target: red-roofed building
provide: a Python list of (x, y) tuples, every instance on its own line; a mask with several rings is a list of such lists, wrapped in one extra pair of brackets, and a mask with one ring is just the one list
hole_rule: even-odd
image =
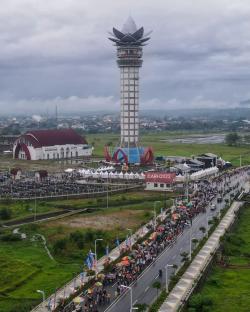
[(175, 182), (176, 178), (176, 174), (175, 173), (161, 172), (157, 172), (153, 171), (155, 172), (145, 172), (145, 178), (146, 186), (146, 190), (152, 190), (165, 191), (169, 191), (173, 190), (173, 186)]
[(51, 130), (37, 130), (29, 131), (22, 135), (14, 142), (13, 151), (13, 158), (29, 160), (52, 159), (60, 159), (75, 158), (83, 156), (91, 156), (92, 152), (92, 147), (88, 145), (87, 141), (81, 136), (72, 129), (53, 129)]

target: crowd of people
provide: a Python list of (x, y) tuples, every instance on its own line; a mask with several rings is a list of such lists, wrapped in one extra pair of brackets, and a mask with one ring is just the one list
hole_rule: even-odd
[[(247, 179), (248, 172), (242, 169), (238, 169), (212, 178), (208, 180), (203, 180), (190, 184), (190, 195), (186, 201), (181, 198), (176, 200), (174, 209), (169, 217), (168, 215), (165, 220), (156, 226), (152, 221), (150, 225), (152, 232), (149, 238), (141, 243), (136, 243), (133, 247), (128, 244), (124, 245), (121, 250), (121, 254), (125, 253), (128, 255), (123, 257), (120, 263), (116, 264), (108, 274), (100, 274), (95, 281), (100, 283), (101, 287), (94, 286), (86, 292), (82, 294), (82, 303), (78, 305), (73, 304), (65, 309), (64, 312), (73, 311), (92, 312), (98, 312), (100, 307), (109, 304), (111, 300), (123, 293), (127, 289), (123, 286), (128, 286), (135, 281), (145, 268), (156, 259), (159, 254), (169, 245), (174, 243), (177, 237), (185, 228), (190, 226), (195, 216), (200, 213), (205, 213), (208, 206), (216, 195), (223, 196), (239, 186), (238, 178)], [(115, 286), (115, 290), (114, 294), (109, 293), (110, 285)], [(107, 264), (109, 264), (109, 258), (107, 258)]]
[[(34, 178), (25, 178), (18, 180), (14, 180), (9, 177), (0, 181), (0, 198), (8, 198), (8, 197), (20, 199), (46, 197), (53, 197), (66, 196), (74, 194), (87, 194), (103, 192), (107, 191), (107, 183), (97, 182), (93, 181), (92, 183), (88, 182), (84, 184), (84, 181), (78, 180), (79, 177), (68, 174), (61, 174), (59, 175), (51, 176), (38, 180)], [(110, 184), (109, 189), (115, 190), (121, 188), (121, 186), (117, 184)]]

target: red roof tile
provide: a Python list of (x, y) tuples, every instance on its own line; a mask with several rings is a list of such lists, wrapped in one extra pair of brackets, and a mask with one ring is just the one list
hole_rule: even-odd
[(49, 146), (59, 145), (74, 144), (87, 144), (87, 141), (72, 129), (54, 129), (50, 130), (35, 130), (26, 132), (23, 136), (20, 136), (25, 138), (31, 142), (34, 147)]

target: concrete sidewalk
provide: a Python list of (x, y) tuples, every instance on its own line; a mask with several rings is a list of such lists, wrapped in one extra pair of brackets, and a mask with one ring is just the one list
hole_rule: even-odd
[[(87, 283), (93, 276), (88, 277), (84, 277), (80, 274), (72, 280), (61, 288), (55, 293), (53, 294), (43, 302), (34, 308), (31, 312), (44, 312), (53, 311), (57, 306), (60, 298), (67, 298), (75, 293), (75, 288), (83, 285)], [(137, 241), (139, 239), (146, 235), (150, 230), (146, 227), (149, 225), (154, 225), (152, 220), (142, 227), (136, 232), (131, 236), (131, 245), (134, 245)], [(120, 250), (126, 246), (126, 241), (123, 241), (119, 246), (112, 250), (109, 254), (111, 261), (115, 261), (120, 255)], [(104, 269), (104, 264), (108, 256), (104, 256), (98, 260), (97, 265), (97, 271), (100, 272)], [(167, 210), (158, 215), (157, 218), (164, 219), (169, 211)]]

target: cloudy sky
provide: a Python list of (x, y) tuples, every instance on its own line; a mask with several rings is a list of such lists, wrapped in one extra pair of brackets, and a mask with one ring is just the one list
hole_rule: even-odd
[(236, 106), (242, 101), (249, 100), (250, 94), (250, 0), (129, 0), (123, 1), (117, 0), (0, 0), (0, 113), (43, 113), (48, 110), (52, 114), (57, 103), (60, 112), (119, 109), (119, 71), (115, 62), (115, 47), (107, 40), (108, 32), (114, 27), (121, 28), (127, 17), (131, 14), (138, 26), (143, 25), (146, 30), (153, 30), (149, 44), (144, 49), (144, 62), (141, 72), (141, 107), (145, 109), (155, 108), (160, 109), (207, 107), (223, 108)]

